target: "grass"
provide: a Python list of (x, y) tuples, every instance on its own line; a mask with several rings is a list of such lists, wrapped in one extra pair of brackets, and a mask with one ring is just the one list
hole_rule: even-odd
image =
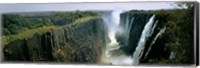
[(92, 19), (97, 19), (101, 17), (98, 16), (88, 16), (86, 17), (77, 19), (74, 23), (75, 24), (80, 24), (88, 21)]
[(41, 35), (49, 31), (54, 30), (60, 29), (64, 27), (71, 27), (73, 25), (77, 25), (83, 23), (84, 23), (93, 19), (97, 19), (101, 17), (98, 16), (90, 16), (86, 17), (77, 19), (74, 23), (60, 27), (56, 26), (41, 27), (35, 29), (31, 29), (23, 32), (15, 35), (3, 36), (2, 39), (3, 47), (4, 47), (11, 42), (15, 41), (16, 40), (20, 40), (32, 38), (35, 34), (37, 34)]
[(2, 42), (3, 40), (2, 44), (3, 42), (3, 46), (4, 46), (10, 43), (11, 42), (15, 41), (16, 40), (20, 40), (32, 38), (34, 34), (38, 34), (41, 35), (51, 30), (55, 30), (60, 28), (56, 26), (51, 26), (47, 27), (42, 27), (34, 29), (31, 29), (23, 32), (15, 35), (3, 36)]
[(66, 27), (69, 28), (73, 27), (75, 25), (79, 25), (87, 22), (94, 19), (100, 19), (100, 16), (87, 16), (87, 17), (76, 19), (78, 20), (74, 20), (76, 21), (71, 24), (67, 24), (69, 25), (62, 26), (62, 28)]

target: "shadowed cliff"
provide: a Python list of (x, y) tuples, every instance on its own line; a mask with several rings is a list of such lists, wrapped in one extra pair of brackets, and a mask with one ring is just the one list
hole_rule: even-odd
[[(153, 15), (155, 15), (155, 22), (158, 21), (154, 31), (153, 32), (152, 36), (148, 37), (143, 51), (140, 53), (141, 57), (140, 61), (139, 62), (143, 64), (147, 64), (151, 63), (158, 64), (193, 64), (194, 62), (194, 45), (193, 47), (194, 41), (193, 42), (194, 36), (193, 30), (194, 24), (194, 12), (193, 8), (188, 8), (190, 9), (170, 10), (165, 10), (145, 11), (134, 10), (126, 12), (125, 12), (120, 15), (121, 19), (120, 26), (125, 27), (123, 28), (128, 27), (125, 25), (129, 25), (128, 26), (130, 33), (125, 35), (119, 33), (116, 37), (120, 43), (121, 45), (121, 50), (128, 54), (126, 55), (131, 55), (135, 52), (138, 45), (139, 40), (141, 36), (141, 34), (144, 29), (145, 24), (148, 22), (149, 18)], [(160, 31), (162, 31), (163, 27), (165, 30), (163, 33), (159, 35)], [(130, 35), (129, 36), (127, 40), (126, 35)]]

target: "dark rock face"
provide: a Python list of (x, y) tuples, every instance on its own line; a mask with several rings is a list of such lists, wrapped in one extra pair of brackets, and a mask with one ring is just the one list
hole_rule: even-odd
[[(120, 26), (125, 27), (127, 15), (130, 17), (128, 17), (129, 23), (131, 23), (129, 22), (133, 23), (132, 25), (128, 24), (133, 27), (130, 28), (130, 34), (129, 38), (128, 42), (129, 41), (128, 45), (125, 46), (125, 43), (127, 43), (127, 41), (121, 41), (124, 40), (123, 37), (119, 37), (118, 40), (121, 44), (122, 46), (121, 50), (122, 49), (123, 50), (128, 54), (132, 54), (135, 50), (136, 46), (137, 48), (137, 43), (138, 43), (142, 32), (145, 25), (148, 21), (149, 19), (153, 14), (149, 14), (137, 13), (130, 13), (126, 12), (128, 13), (122, 13), (120, 16), (121, 20), (120, 18), (121, 21)], [(131, 20), (134, 16), (134, 20), (132, 22)]]
[[(128, 24), (131, 26), (130, 31), (130, 35), (128, 40), (126, 42), (125, 39), (124, 35), (121, 35), (117, 36), (118, 43), (119, 41), (122, 46), (121, 45), (121, 49), (126, 53), (128, 54), (126, 55), (132, 55), (138, 45), (137, 45), (140, 39), (142, 32), (144, 28), (144, 27), (149, 20), (150, 18), (153, 14), (154, 13), (143, 12), (145, 13), (141, 12), (136, 12), (132, 11), (134, 12), (129, 11), (131, 12), (126, 12), (121, 14), (120, 17), (121, 23), (120, 21), (120, 26), (125, 27), (127, 16), (129, 16), (128, 19), (129, 23), (133, 23), (132, 25)], [(159, 37), (156, 42), (151, 46), (150, 46), (153, 40), (156, 36), (159, 31), (165, 26), (165, 24), (167, 21), (165, 17), (166, 16), (155, 14), (156, 15), (154, 19), (154, 23), (155, 25), (155, 21), (158, 21), (157, 26), (156, 26), (154, 31), (151, 37), (148, 38), (146, 42), (145, 46), (140, 62), (144, 63), (149, 59), (153, 57), (153, 58), (163, 56), (168, 57), (169, 55), (169, 51), (164, 51), (164, 46), (160, 46), (165, 44), (163, 43), (165, 38), (160, 39)], [(152, 49), (148, 52), (147, 52), (150, 47)], [(135, 18), (133, 19), (135, 20), (131, 21), (133, 17)], [(144, 55), (147, 54), (147, 56)], [(128, 44), (125, 44), (126, 43)]]
[(106, 35), (107, 37), (106, 27), (102, 19), (93, 19), (91, 20), (90, 20), (85, 23), (81, 23), (81, 24), (63, 27), (62, 29), (54, 30), (49, 31), (42, 35), (35, 34), (32, 38), (28, 39), (20, 40), (15, 41), (7, 45), (6, 46), (4, 49), (4, 61), (22, 61), (49, 62), (58, 62), (77, 63), (97, 63), (100, 58), (102, 50), (106, 44)]

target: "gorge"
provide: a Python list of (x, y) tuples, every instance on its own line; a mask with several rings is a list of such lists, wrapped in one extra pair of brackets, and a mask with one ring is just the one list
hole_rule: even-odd
[[(125, 11), (118, 9), (119, 10), (96, 12), (90, 12), (80, 13), (83, 11), (78, 11), (76, 16), (69, 13), (66, 17), (64, 13), (54, 14), (53, 13), (48, 16), (44, 20), (48, 22), (52, 22), (54, 24), (50, 26), (37, 27), (32, 30), (23, 32), (16, 35), (12, 35), (3, 37), (6, 42), (3, 47), (3, 61), (7, 62), (48, 62), (80, 64), (100, 64), (123, 65), (136, 65), (144, 63), (156, 63), (162, 60), (164, 55), (164, 59), (169, 60), (174, 59), (176, 54), (165, 45), (168, 42), (166, 38), (169, 34), (166, 34), (167, 29), (169, 30), (167, 23), (170, 18), (170, 14), (162, 11), (151, 11), (133, 10)], [(34, 29), (37, 31), (34, 33), (28, 33), (30, 32), (34, 32)], [(38, 17), (33, 16), (33, 19)], [(40, 21), (42, 17), (39, 17), (39, 19)]]
[[(136, 13), (128, 14), (128, 12), (123, 12), (119, 10), (115, 10), (110, 13), (111, 18), (108, 18), (112, 20), (110, 21), (108, 21), (106, 17), (103, 16), (104, 21), (109, 24), (106, 25), (109, 27), (107, 28), (111, 30), (108, 32), (111, 42), (107, 44), (107, 48), (105, 52), (105, 56), (104, 61), (105, 59), (107, 63), (108, 62), (114, 65), (134, 65), (139, 64), (140, 60), (143, 55), (148, 55), (148, 53), (151, 49), (152, 46), (157, 39), (165, 30), (165, 28), (161, 25), (157, 26), (158, 21), (160, 23), (158, 20), (159, 19), (156, 19), (154, 14)], [(149, 37), (154, 38), (153, 41), (149, 39), (151, 38)], [(145, 44), (148, 42), (147, 41), (152, 43), (150, 44)], [(115, 38), (116, 36), (116, 34), (118, 34), (118, 38)], [(163, 28), (159, 30), (157, 28)], [(147, 50), (144, 51), (145, 47)], [(152, 45), (148, 47), (147, 47), (148, 45)], [(157, 29), (157, 33), (156, 31), (155, 29)], [(154, 37), (152, 37), (153, 35), (154, 33)], [(146, 22), (145, 20), (146, 18)], [(118, 39), (118, 42), (117, 40)], [(120, 43), (122, 44), (119, 44)]]

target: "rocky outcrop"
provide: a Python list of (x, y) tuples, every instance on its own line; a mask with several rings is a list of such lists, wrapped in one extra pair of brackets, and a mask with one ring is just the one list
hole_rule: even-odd
[(63, 27), (63, 28), (56, 30), (52, 30), (45, 33), (41, 35), (35, 34), (32, 38), (28, 39), (18, 40), (15, 41), (10, 43), (4, 47), (4, 61), (24, 61), (47, 62), (55, 62), (78, 63), (97, 63), (101, 55), (102, 48), (106, 45), (106, 41), (105, 41), (107, 34), (106, 30), (106, 26), (104, 25), (103, 20), (99, 18), (95, 18), (83, 23), (66, 26)]

